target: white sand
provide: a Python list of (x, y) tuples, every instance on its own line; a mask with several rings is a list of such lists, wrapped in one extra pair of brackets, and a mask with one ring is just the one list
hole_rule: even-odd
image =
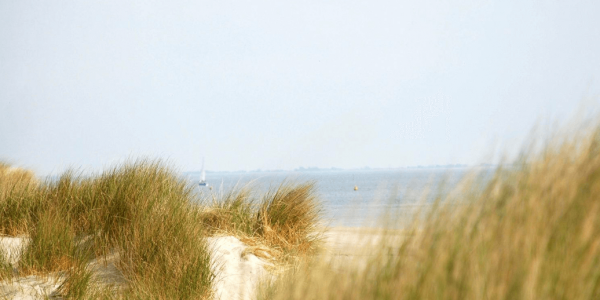
[[(0, 282), (0, 297), (4, 299), (44, 299), (51, 296), (53, 292), (57, 289), (60, 283), (61, 279), (51, 275), (44, 278), (37, 276), (18, 277), (8, 280)], [(29, 243), (28, 237), (0, 237), (0, 250), (5, 260), (14, 266), (17, 266), (22, 252)]]
[(231, 236), (225, 236), (221, 237), (214, 237), (208, 238), (208, 242), (211, 253), (213, 271), (216, 275), (215, 281), (213, 287), (216, 300), (239, 300), (253, 299), (256, 293), (256, 289), (259, 281), (265, 277), (268, 273), (263, 266), (270, 264), (250, 253), (245, 253), (246, 245), (236, 238)]
[(365, 268), (371, 259), (375, 256), (381, 253), (382, 247), (386, 247), (390, 250), (394, 250), (389, 247), (397, 247), (400, 241), (406, 237), (406, 232), (402, 230), (386, 230), (374, 228), (359, 228), (335, 227), (327, 229), (323, 237), (325, 251), (320, 255), (321, 262), (325, 263), (333, 270), (340, 273), (347, 272), (348, 270)]
[[(247, 246), (235, 237), (229, 236), (207, 238), (211, 255), (213, 272), (216, 276), (213, 288), (215, 299), (239, 300), (254, 299), (258, 282), (268, 273), (264, 267), (268, 263), (250, 253), (245, 252)], [(0, 282), (0, 299), (17, 299), (21, 300), (46, 299), (61, 299), (57, 295), (57, 290), (62, 282), (67, 278), (61, 273), (56, 273), (43, 276), (36, 276), (16, 277)], [(117, 269), (116, 264), (119, 258), (117, 252), (106, 257), (93, 260), (87, 264), (93, 275), (92, 280), (94, 289), (121, 288), (125, 286), (126, 282), (121, 272)], [(29, 242), (27, 237), (0, 237), (0, 249), (5, 258), (14, 266), (18, 265), (20, 256)]]
[[(229, 236), (207, 238), (213, 261), (213, 270), (217, 277), (214, 284), (215, 299), (224, 300), (236, 300), (240, 299), (249, 300), (255, 297), (258, 282), (266, 279), (271, 280), (275, 277), (263, 268), (270, 264), (252, 254), (244, 254), (247, 246), (235, 237)], [(402, 230), (385, 231), (380, 229), (335, 227), (327, 229), (323, 237), (325, 250), (321, 255), (335, 271), (344, 272), (351, 268), (359, 266), (364, 267), (370, 257), (376, 255), (377, 251), (372, 251), (376, 246), (378, 251), (383, 242), (393, 242), (394, 245), (398, 245), (397, 241), (406, 235)]]
[(0, 239), (0, 252), (4, 257), (6, 261), (13, 265), (17, 264), (23, 251), (28, 245), (30, 241), (28, 237), (6, 237), (2, 236)]
[(323, 236), (325, 245), (328, 250), (334, 253), (353, 255), (360, 255), (365, 248), (373, 247), (388, 243), (397, 245), (399, 240), (405, 236), (406, 232), (402, 230), (393, 230), (377, 228), (363, 228), (341, 227), (333, 227), (326, 230)]
[[(254, 298), (259, 281), (270, 278), (270, 274), (265, 268), (269, 263), (252, 254), (245, 251), (248, 246), (235, 237), (229, 236), (211, 237), (207, 239), (211, 253), (211, 259), (212, 269), (216, 276), (213, 287), (215, 299), (220, 300), (250, 300)], [(331, 267), (337, 271), (342, 272), (353, 264), (349, 262), (367, 262), (364, 258), (368, 258), (371, 254), (364, 251), (370, 247), (381, 245), (382, 238), (391, 239), (402, 238), (404, 234), (400, 231), (390, 233), (375, 229), (335, 227), (328, 230), (324, 236), (326, 250), (324, 254), (331, 262)], [(6, 281), (0, 282), (0, 299), (59, 299), (55, 296), (57, 289), (65, 278), (59, 273), (42, 276), (16, 277)], [(88, 266), (93, 273), (93, 281), (97, 288), (120, 288), (125, 286), (126, 282), (116, 265), (118, 261), (118, 254), (114, 254), (107, 257), (91, 261)], [(0, 248), (3, 254), (13, 266), (18, 265), (18, 261), (23, 249), (28, 243), (28, 239), (24, 237), (0, 237)]]
[(0, 297), (3, 299), (17, 299), (22, 300), (45, 299), (61, 299), (54, 296), (56, 290), (57, 290), (64, 278), (53, 276), (39, 277), (41, 276), (28, 276), (26, 277), (21, 277), (15, 278), (9, 281), (4, 281), (0, 283)]
[[(0, 299), (17, 299), (21, 300), (46, 299), (62, 299), (57, 295), (57, 291), (60, 285), (66, 278), (63, 272), (57, 272), (40, 276), (17, 276), (0, 282)], [(87, 266), (92, 272), (92, 284), (90, 288), (98, 289), (115, 288), (122, 288), (125, 284), (125, 279), (115, 265), (118, 261), (118, 254), (112, 254), (108, 256), (90, 261)], [(5, 259), (14, 267), (18, 266), (19, 260), (22, 253), (29, 243), (28, 237), (0, 237), (0, 250)]]

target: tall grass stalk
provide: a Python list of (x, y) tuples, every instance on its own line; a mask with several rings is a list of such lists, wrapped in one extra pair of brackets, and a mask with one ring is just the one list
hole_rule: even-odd
[(13, 268), (7, 258), (7, 254), (5, 253), (3, 249), (0, 249), (0, 281), (3, 281), (12, 278), (13, 274)]
[(50, 208), (40, 215), (36, 225), (31, 233), (31, 241), (29, 245), (25, 250), (20, 262), (21, 271), (25, 274), (47, 273), (67, 269), (77, 264), (78, 257), (75, 245), (75, 236), (73, 231), (71, 230), (67, 215), (61, 213), (59, 209), (55, 208)]
[(12, 167), (4, 163), (0, 163), (0, 234), (15, 235), (26, 233), (28, 232), (27, 228), (32, 212), (37, 208), (36, 196), (39, 185), (39, 181), (31, 171), (25, 170), (18, 168)]

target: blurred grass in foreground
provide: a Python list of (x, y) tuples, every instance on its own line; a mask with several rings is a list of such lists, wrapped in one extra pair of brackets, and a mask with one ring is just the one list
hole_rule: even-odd
[(260, 292), (259, 299), (600, 299), (600, 126), (573, 135), (555, 139), (546, 143), (541, 151), (530, 146), (510, 168), (499, 167), (484, 189), (472, 181), (464, 181), (456, 191), (441, 198), (425, 212), (423, 218), (415, 218), (415, 222), (401, 239), (383, 239), (376, 247), (364, 250), (372, 252), (361, 267), (349, 268), (342, 272), (335, 269), (329, 260), (317, 258), (300, 264), (270, 284), (266, 284)]

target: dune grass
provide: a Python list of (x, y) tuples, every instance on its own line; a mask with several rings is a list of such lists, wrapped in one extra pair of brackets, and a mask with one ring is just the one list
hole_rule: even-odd
[(284, 180), (279, 186), (270, 189), (262, 195), (256, 195), (250, 186), (235, 188), (228, 192), (221, 194), (212, 194), (210, 201), (200, 216), (204, 225), (214, 233), (236, 236), (252, 246), (261, 245), (258, 249), (269, 252), (269, 256), (276, 256), (285, 260), (291, 257), (306, 255), (313, 253), (319, 246), (319, 237), (316, 225), (319, 221), (320, 215), (320, 203), (316, 194), (314, 182), (297, 183)]
[(27, 221), (31, 218), (30, 213), (34, 208), (35, 205), (30, 196), (38, 190), (39, 182), (31, 171), (13, 167), (7, 164), (0, 162), (0, 200), (2, 204), (0, 211), (0, 234), (17, 235), (27, 232)]
[(469, 182), (462, 184), (460, 190), (449, 194), (428, 209), (423, 219), (417, 218), (401, 241), (384, 241), (372, 250), (362, 267), (346, 272), (336, 272), (327, 261), (314, 260), (300, 265), (261, 290), (259, 299), (600, 299), (600, 126), (549, 142), (540, 151), (526, 150), (515, 164), (507, 168), (500, 167), (484, 189)]
[(211, 233), (230, 234), (245, 236), (253, 236), (254, 234), (256, 220), (255, 220), (257, 201), (250, 186), (240, 187), (237, 186), (226, 192), (214, 193), (203, 197), (204, 201), (203, 210), (201, 214), (201, 220), (204, 225)]
[(13, 270), (11, 264), (7, 261), (5, 252), (1, 250), (0, 251), (0, 281), (12, 278), (12, 276)]
[[(122, 165), (95, 176), (83, 177), (72, 171), (66, 172), (55, 182), (41, 182), (30, 172), (0, 164), (0, 233), (6, 235), (28, 235), (31, 241), (19, 264), (19, 275), (65, 272), (68, 277), (59, 290), (62, 296), (73, 299), (112, 299), (116, 298), (157, 299), (197, 299), (210, 298), (213, 277), (205, 237), (212, 234), (234, 235), (249, 243), (265, 245), (275, 253), (307, 257), (259, 291), (258, 299), (600, 299), (600, 127), (550, 142), (540, 151), (526, 150), (516, 163), (499, 168), (483, 188), (474, 181), (464, 182), (453, 193), (440, 193), (439, 200), (425, 210), (404, 233), (402, 239), (384, 239), (375, 248), (365, 248), (364, 264), (341, 272), (319, 256), (304, 256), (313, 253), (320, 239), (315, 233), (319, 215), (319, 203), (313, 182), (299, 183), (286, 182), (262, 195), (248, 186), (199, 200), (189, 184), (161, 162), (144, 160)], [(96, 288), (87, 261), (115, 253), (119, 256), (118, 267), (125, 280), (125, 287), (116, 291)], [(0, 258), (0, 280), (11, 277), (13, 266)]]
[(315, 194), (315, 183), (311, 182), (295, 185), (284, 182), (275, 190), (271, 190), (263, 197), (263, 201), (256, 215), (256, 220), (255, 229), (257, 234), (262, 237), (271, 245), (276, 245), (286, 251), (290, 252), (294, 255), (312, 253), (318, 245), (319, 237), (316, 226), (320, 217), (319, 203)]
[[(222, 233), (234, 235), (255, 246), (259, 244), (265, 247), (249, 247), (270, 253), (305, 253), (314, 248), (316, 239), (311, 233), (319, 215), (313, 183), (298, 184), (286, 182), (264, 195), (255, 194), (251, 188), (235, 189), (221, 195), (211, 195), (211, 207), (204, 207), (198, 204), (208, 203), (210, 199), (200, 199), (188, 182), (159, 161), (141, 160), (121, 165), (94, 176), (82, 176), (73, 170), (67, 171), (54, 181), (40, 182), (31, 172), (11, 167), (5, 164), (0, 165), (0, 235), (28, 235), (30, 242), (21, 257), (18, 270), (19, 276), (53, 274), (63, 274), (67, 278), (60, 286), (59, 293), (66, 298), (77, 299), (111, 298), (194, 299), (210, 298), (212, 281), (211, 263), (205, 237), (211, 234)], [(117, 291), (98, 289), (88, 265), (91, 260), (116, 254), (119, 256), (118, 267), (126, 284)], [(12, 275), (12, 266), (2, 260), (1, 280)]]
[(0, 195), (0, 232), (7, 235), (28, 234), (31, 240), (21, 259), (19, 266), (19, 275), (42, 274), (61, 271), (72, 274), (60, 289), (64, 295), (73, 298), (84, 298), (90, 275), (85, 269), (85, 263), (95, 257), (100, 257), (116, 251), (121, 255), (118, 266), (128, 284), (122, 295), (127, 298), (182, 299), (209, 298), (212, 275), (202, 226), (198, 220), (198, 210), (193, 203), (191, 187), (171, 170), (159, 162), (142, 160), (116, 167), (97, 176), (83, 177), (72, 171), (65, 172), (56, 182), (39, 183), (24, 175), (15, 178), (14, 172), (1, 178), (2, 191)]
[[(116, 167), (96, 176), (84, 177), (73, 171), (66, 172), (55, 182), (41, 182), (30, 172), (0, 164), (0, 233), (7, 235), (28, 235), (31, 241), (19, 264), (19, 275), (66, 272), (68, 278), (58, 290), (64, 297), (74, 299), (112, 299), (116, 298), (157, 299), (202, 299), (211, 297), (212, 274), (209, 253), (203, 237), (212, 234), (235, 235), (250, 243), (262, 244), (290, 256), (302, 256), (307, 258), (259, 291), (259, 299), (600, 299), (600, 127), (547, 143), (541, 151), (526, 150), (516, 163), (499, 168), (483, 189), (474, 182), (464, 182), (453, 193), (440, 193), (439, 200), (425, 210), (404, 233), (402, 239), (384, 239), (375, 248), (364, 248), (369, 252), (361, 266), (341, 272), (316, 256), (303, 256), (313, 253), (320, 238), (315, 233), (319, 215), (319, 203), (313, 182), (299, 183), (286, 182), (260, 196), (250, 187), (236, 189), (220, 195), (211, 194), (209, 199), (198, 199), (189, 184), (161, 162), (143, 160)], [(115, 253), (119, 255), (118, 267), (127, 285), (118, 291), (94, 289), (92, 272), (86, 266), (90, 260)], [(0, 259), (0, 279), (10, 278), (13, 266)]]

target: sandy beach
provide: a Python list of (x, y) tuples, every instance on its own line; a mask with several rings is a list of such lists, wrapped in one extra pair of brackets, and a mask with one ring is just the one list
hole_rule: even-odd
[[(267, 271), (274, 268), (272, 263), (256, 256), (247, 250), (248, 246), (234, 236), (217, 236), (207, 238), (215, 280), (213, 286), (214, 299), (222, 300), (229, 299), (249, 300), (253, 299), (258, 285), (261, 280), (267, 280), (277, 275)], [(404, 233), (400, 231), (386, 231), (374, 228), (363, 228), (333, 227), (323, 232), (323, 248), (319, 255), (321, 259), (328, 262), (332, 269), (337, 272), (344, 272), (346, 268), (363, 265), (375, 252), (368, 249), (382, 244), (384, 238), (388, 241), (404, 238)], [(6, 299), (43, 299), (47, 298), (60, 299), (57, 295), (57, 290), (64, 279), (64, 274), (59, 272), (54, 274), (47, 274), (43, 276), (16, 276), (11, 279), (0, 282), (0, 297)], [(114, 254), (109, 257), (96, 259), (90, 262), (88, 266), (92, 271), (94, 288), (115, 288), (124, 287), (125, 280), (116, 266), (118, 259), (118, 254)], [(28, 237), (0, 237), (0, 245), (3, 255), (13, 266), (17, 267), (21, 253), (28, 243)]]

